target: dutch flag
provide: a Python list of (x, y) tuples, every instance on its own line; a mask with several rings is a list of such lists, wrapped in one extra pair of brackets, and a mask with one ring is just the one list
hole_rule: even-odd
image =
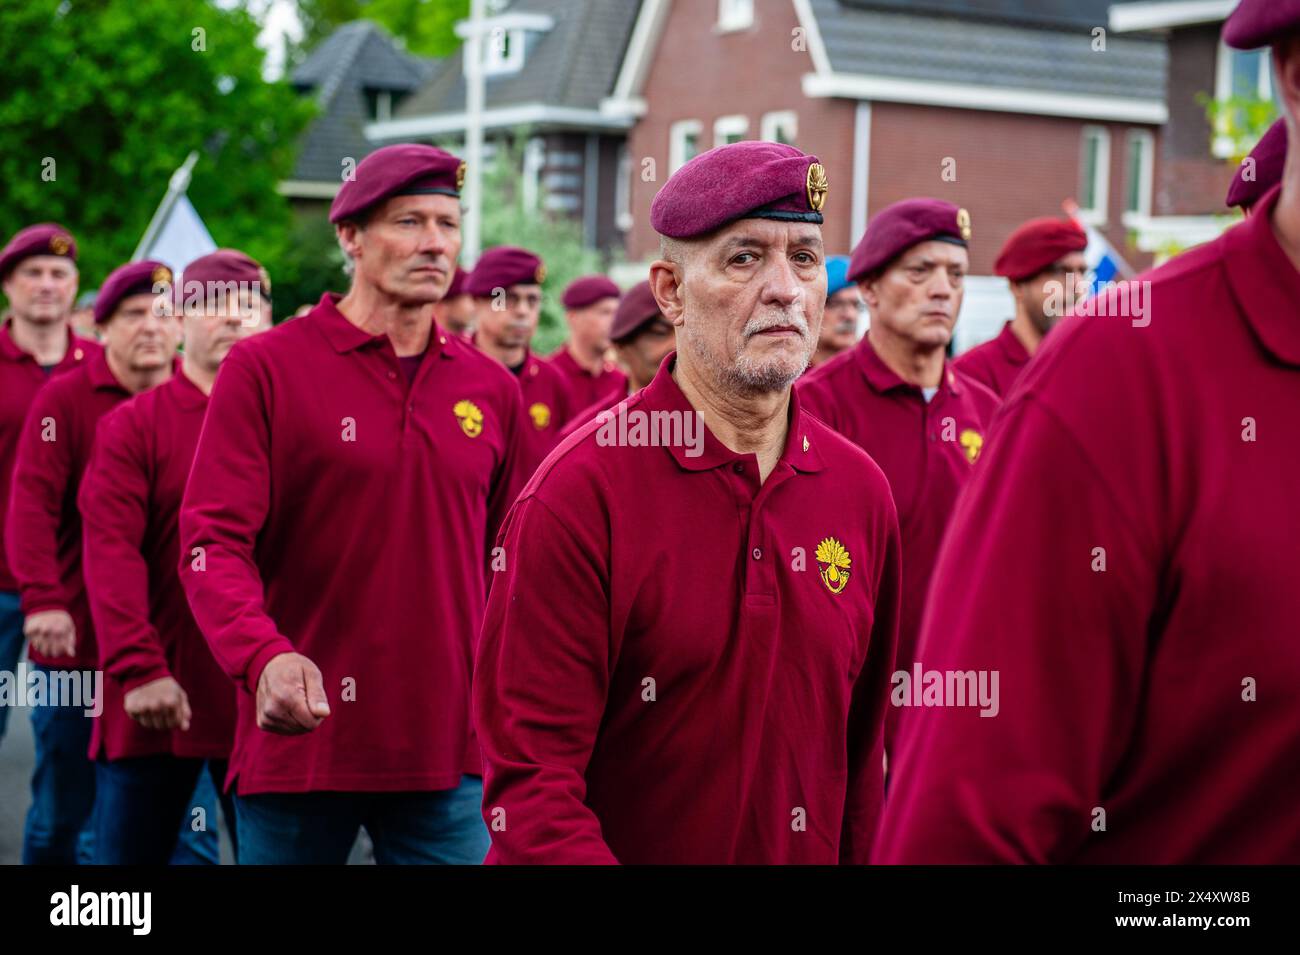
[(1066, 214), (1084, 230), (1089, 241), (1084, 253), (1089, 270), (1093, 277), (1091, 293), (1095, 294), (1112, 282), (1124, 281), (1134, 276), (1135, 272), (1102, 234), (1095, 228), (1081, 218), (1077, 204), (1074, 200), (1067, 200), (1062, 204)]

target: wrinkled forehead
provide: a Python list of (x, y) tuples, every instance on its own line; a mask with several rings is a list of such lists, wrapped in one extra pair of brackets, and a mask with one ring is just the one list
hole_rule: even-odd
[(392, 196), (375, 205), (370, 212), (370, 219), (387, 219), (405, 215), (415, 215), (431, 218), (453, 216), (459, 218), (461, 211), (460, 199), (442, 194), (413, 194)]
[(67, 274), (72, 274), (76, 272), (75, 262), (66, 256), (50, 255), (33, 255), (25, 257), (11, 268), (11, 274), (26, 270), (37, 270), (41, 271), (50, 270)]
[(820, 250), (823, 245), (821, 226), (814, 223), (776, 220), (764, 218), (745, 218), (727, 224), (702, 241), (708, 250), (720, 252), (745, 246), (774, 248), (791, 247), (800, 247)]
[(896, 259), (891, 268), (933, 267), (958, 268), (965, 269), (969, 263), (969, 256), (967, 248), (952, 242), (935, 239), (919, 243), (905, 251)]

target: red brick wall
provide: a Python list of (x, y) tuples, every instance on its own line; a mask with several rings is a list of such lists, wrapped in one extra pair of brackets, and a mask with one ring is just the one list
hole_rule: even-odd
[[(654, 256), (659, 242), (649, 223), (650, 202), (669, 174), (670, 126), (681, 119), (696, 119), (702, 123), (701, 148), (711, 148), (714, 119), (741, 113), (749, 118), (749, 138), (759, 138), (761, 116), (768, 111), (793, 110), (798, 114), (797, 146), (818, 156), (827, 168), (830, 185), (824, 231), (828, 252), (847, 252), (861, 236), (851, 235), (853, 155), (855, 101), (804, 97), (800, 77), (815, 70), (808, 52), (791, 50), (792, 31), (799, 25), (792, 4), (785, 0), (756, 0), (755, 26), (740, 33), (715, 33), (716, 3), (692, 0), (673, 3), (642, 91), (649, 110), (630, 132), (629, 147), (633, 161), (632, 224), (627, 240), (627, 257), (635, 262)], [(876, 102), (872, 108), (869, 214), (898, 199), (922, 194), (948, 199), (970, 210), (975, 229), (971, 265), (977, 274), (989, 274), (1001, 243), (1018, 224), (1031, 217), (1061, 214), (1061, 202), (1077, 194), (1083, 122), (1076, 120)], [(1146, 265), (1150, 258), (1126, 246), (1126, 233), (1121, 223), (1124, 194), (1125, 124), (1111, 124), (1110, 222), (1105, 232), (1136, 268)], [(957, 160), (957, 182), (941, 180), (941, 160), (950, 156)], [(656, 181), (641, 181), (642, 160), (654, 159)]]
[[(790, 0), (755, 0), (755, 26), (739, 33), (715, 33), (717, 4), (700, 0), (673, 3), (642, 92), (649, 108), (628, 137), (633, 169), (631, 201), (633, 224), (628, 236), (628, 257), (634, 261), (653, 256), (659, 243), (648, 222), (651, 199), (669, 176), (669, 129), (677, 120), (694, 119), (702, 122), (701, 150), (713, 147), (712, 126), (717, 117), (742, 113), (749, 118), (749, 138), (760, 139), (760, 121), (763, 113), (793, 109), (798, 115), (797, 147), (818, 156), (827, 167), (830, 187), (827, 199), (825, 237), (829, 250), (845, 250), (850, 246), (851, 180), (854, 104), (846, 100), (806, 99), (801, 92), (800, 77), (815, 70), (808, 52), (792, 50), (792, 32), (799, 24)], [(656, 182), (642, 182), (642, 160), (648, 156), (655, 161)]]
[[(1020, 114), (973, 111), (877, 102), (873, 104), (868, 216), (889, 204), (909, 196), (930, 195), (968, 208), (972, 218), (971, 267), (975, 274), (990, 274), (1000, 245), (1017, 226), (1029, 218), (1062, 215), (1062, 200), (1077, 197), (1082, 150), (1081, 129), (1086, 124), (1078, 120)], [(1149, 263), (1149, 258), (1127, 246), (1127, 234), (1121, 222), (1125, 192), (1125, 147), (1128, 124), (1104, 124), (1111, 132), (1110, 210), (1105, 234), (1137, 269)], [(943, 180), (943, 161), (949, 157), (955, 160), (955, 181)]]

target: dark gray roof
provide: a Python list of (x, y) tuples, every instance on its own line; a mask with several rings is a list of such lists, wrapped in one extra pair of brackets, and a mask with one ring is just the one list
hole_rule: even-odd
[[(810, 0), (833, 72), (955, 84), (970, 84), (1061, 93), (1163, 101), (1165, 96), (1167, 48), (1162, 38), (1107, 34), (1105, 52), (1093, 52), (1091, 28), (1107, 26), (1106, 4), (1057, 0), (921, 0), (906, 4), (892, 0)], [(1066, 22), (1067, 7), (1084, 12)]]
[[(524, 64), (519, 73), (486, 77), (486, 108), (537, 103), (570, 108), (597, 109), (602, 99), (612, 93), (641, 0), (517, 0), (506, 12), (550, 14), (555, 24), (549, 32), (529, 35)], [(404, 117), (464, 112), (466, 95), (461, 51), (454, 53), (421, 90), (401, 105), (395, 115)]]
[(362, 19), (342, 25), (318, 45), (291, 76), (292, 85), (314, 92), (320, 112), (304, 133), (292, 180), (340, 182), (343, 157), (360, 159), (376, 147), (364, 137), (363, 128), (368, 119), (365, 92), (368, 88), (410, 93), (419, 87), (436, 68), (435, 61), (424, 60), (405, 53), (379, 25)]

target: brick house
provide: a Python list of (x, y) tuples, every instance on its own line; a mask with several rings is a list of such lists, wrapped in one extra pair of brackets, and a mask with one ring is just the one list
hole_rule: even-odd
[[(490, 155), (494, 144), (525, 126), (529, 131), (522, 173), (524, 195), (548, 211), (570, 216), (582, 223), (587, 247), (621, 251), (625, 239), (618, 212), (626, 182), (626, 138), (633, 116), (601, 112), (600, 103), (610, 95), (639, 9), (639, 0), (516, 0), (495, 3), (484, 25), (494, 32), (485, 47), (485, 153)], [(367, 123), (363, 132), (373, 147), (395, 142), (436, 141), (453, 147), (463, 140), (466, 123), (466, 80), (463, 49), (434, 64), (426, 81), (387, 116)]]
[(1084, 215), (1138, 268), (1151, 258), (1129, 244), (1128, 218), (1150, 214), (1159, 127), (1166, 121), (1166, 43), (1153, 34), (1104, 35), (1105, 50), (1094, 49), (1098, 30), (1105, 31), (1109, 3), (1094, 0), (644, 0), (612, 96), (602, 105), (605, 113), (637, 117), (629, 137), (632, 173), (626, 217), (628, 259), (639, 264), (653, 259), (658, 243), (649, 223), (649, 205), (661, 182), (688, 157), (722, 142), (760, 138), (785, 140), (820, 156), (831, 182), (824, 229), (829, 253), (846, 252), (861, 235), (871, 214), (898, 199), (929, 194), (970, 209), (974, 226), (971, 279), (956, 344), (959, 350), (994, 333), (1010, 307), (1004, 280), (988, 277), (1001, 242), (1022, 220), (1060, 213), (1064, 199), (1077, 199)]
[(1236, 218), (1222, 204), (1236, 168), (1231, 159), (1234, 143), (1212, 125), (1203, 100), (1224, 101), (1235, 95), (1268, 100), (1273, 98), (1268, 50), (1240, 51), (1229, 49), (1220, 38), (1223, 22), (1236, 6), (1238, 0), (1159, 0), (1155, 2), (1116, 3), (1109, 10), (1111, 33), (1159, 36), (1168, 47), (1168, 119), (1159, 133), (1160, 161), (1156, 169), (1151, 215), (1134, 224), (1138, 247), (1155, 252), (1172, 240), (1184, 246), (1210, 240)]

